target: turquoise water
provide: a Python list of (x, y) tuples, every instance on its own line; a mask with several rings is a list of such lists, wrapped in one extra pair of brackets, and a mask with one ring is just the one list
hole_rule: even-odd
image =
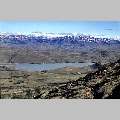
[(29, 71), (37, 71), (50, 70), (54, 70), (55, 69), (64, 67), (69, 66), (75, 66), (82, 67), (94, 64), (92, 63), (56, 63), (54, 64), (20, 64), (16, 65), (16, 68), (20, 70)]

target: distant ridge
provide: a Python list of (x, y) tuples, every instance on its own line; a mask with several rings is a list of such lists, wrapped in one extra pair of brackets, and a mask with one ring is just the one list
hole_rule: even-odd
[(105, 35), (87, 35), (86, 33), (82, 34), (78, 33), (51, 33), (33, 32), (32, 34), (26, 35), (21, 34), (23, 33), (18, 32), (16, 33), (0, 32), (0, 46), (8, 46), (24, 48), (41, 49), (44, 45), (44, 49), (75, 49), (80, 50), (84, 49), (84, 48), (89, 50), (92, 49), (102, 49), (106, 47), (106, 49), (115, 49), (120, 50), (120, 38), (118, 37), (114, 38), (110, 38), (100, 37)]

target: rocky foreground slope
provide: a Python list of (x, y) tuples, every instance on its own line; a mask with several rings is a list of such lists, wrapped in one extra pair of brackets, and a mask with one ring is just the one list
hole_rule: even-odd
[(82, 78), (80, 78), (74, 81), (70, 81), (62, 85), (59, 85), (54, 87), (49, 91), (47, 91), (36, 96), (34, 96), (34, 99), (40, 99), (38, 98), (47, 99), (81, 99), (119, 99), (120, 97), (120, 60), (117, 61), (113, 63), (101, 65), (102, 64), (98, 64), (98, 71), (91, 73)]

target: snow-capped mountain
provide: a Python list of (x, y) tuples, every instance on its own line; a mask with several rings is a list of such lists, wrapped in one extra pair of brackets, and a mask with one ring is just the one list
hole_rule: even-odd
[[(41, 48), (42, 49), (44, 45), (45, 50), (46, 49), (50, 49), (48, 48), (54, 49), (52, 48), (59, 49), (57, 48), (68, 49), (79, 49), (83, 48), (85, 49), (89, 48), (89, 49), (94, 47), (98, 48), (98, 47), (102, 48), (108, 46), (112, 48), (112, 49), (116, 48), (117, 49), (119, 48), (120, 50), (120, 37), (112, 38), (104, 38), (104, 35), (97, 35), (99, 34), (92, 35), (94, 34), (90, 35), (85, 33), (48, 33), (36, 32), (32, 32), (32, 33), (27, 35), (23, 35), (23, 34), (19, 32), (15, 33), (4, 32), (0, 32), (0, 46), (8, 45), (9, 46), (21, 46), (27, 48), (29, 48), (29, 46), (37, 48)], [(114, 45), (115, 47), (112, 46)]]

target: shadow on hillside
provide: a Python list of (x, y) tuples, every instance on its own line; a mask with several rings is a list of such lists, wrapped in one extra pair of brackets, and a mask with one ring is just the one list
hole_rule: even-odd
[(120, 82), (119, 85), (116, 86), (112, 93), (113, 94), (109, 96), (104, 99), (120, 99)]

